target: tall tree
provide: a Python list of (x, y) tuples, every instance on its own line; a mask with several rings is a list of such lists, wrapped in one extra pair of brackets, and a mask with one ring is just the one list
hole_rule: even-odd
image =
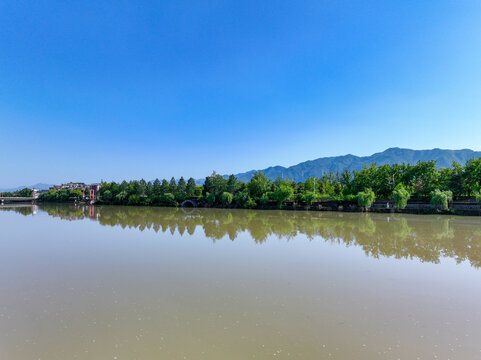
[(176, 181), (174, 177), (172, 177), (169, 184), (169, 189), (170, 193), (174, 194), (175, 195), (177, 188), (177, 186)]
[(152, 191), (153, 195), (158, 196), (160, 196), (162, 194), (161, 189), (162, 191), (161, 184), (161, 183), (159, 179), (158, 178), (154, 180), (153, 187)]
[(177, 183), (176, 194), (179, 198), (184, 198), (186, 195), (186, 183), (184, 178), (182, 176)]
[(170, 192), (170, 188), (169, 184), (166, 179), (164, 179), (162, 180), (161, 189), (161, 194), (169, 193)]
[(253, 177), (252, 177), (247, 185), (247, 188), (249, 192), (249, 195), (255, 199), (260, 199), (264, 193), (268, 192), (271, 187), (271, 182), (267, 176), (261, 171), (256, 171)]
[(188, 179), (186, 187), (186, 195), (189, 197), (194, 197), (196, 194), (196, 188), (197, 186), (194, 179), (192, 177)]

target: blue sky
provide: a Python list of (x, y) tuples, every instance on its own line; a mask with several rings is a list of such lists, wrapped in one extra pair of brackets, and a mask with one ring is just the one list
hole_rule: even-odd
[(347, 154), (366, 155), (394, 146), (422, 149), (436, 147), (481, 150), (481, 1), (186, 1), (0, 1), (0, 187), (8, 187), (39, 182), (58, 183), (71, 180), (88, 182), (142, 178), (203, 177), (214, 169), (221, 173), (234, 173), (276, 165), (287, 166), (318, 157)]

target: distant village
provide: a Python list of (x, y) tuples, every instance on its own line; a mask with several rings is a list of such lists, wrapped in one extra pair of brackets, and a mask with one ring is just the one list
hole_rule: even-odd
[(88, 184), (83, 183), (79, 182), (70, 182), (65, 184), (59, 185), (55, 185), (49, 188), (49, 191), (66, 189), (71, 190), (75, 189), (82, 190), (83, 192), (88, 188), (89, 190), (93, 190), (96, 192), (100, 189), (101, 185), (100, 183)]

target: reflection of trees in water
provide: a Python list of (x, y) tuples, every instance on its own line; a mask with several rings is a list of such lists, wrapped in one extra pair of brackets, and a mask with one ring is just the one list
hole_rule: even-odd
[[(441, 257), (451, 257), (459, 263), (467, 259), (473, 267), (481, 267), (481, 224), (478, 218), (460, 217), (408, 215), (394, 214), (373, 214), (250, 210), (200, 209), (188, 212), (176, 208), (95, 206), (95, 219), (103, 225), (149, 230), (192, 235), (198, 229), (202, 229), (206, 237), (216, 241), (226, 237), (234, 241), (240, 233), (249, 233), (256, 243), (262, 243), (272, 236), (289, 240), (299, 235), (304, 235), (310, 240), (322, 238), (326, 241), (352, 246), (360, 246), (367, 255), (374, 257), (416, 258), (428, 262), (439, 263)], [(91, 214), (86, 207), (77, 207), (62, 205), (41, 205), (40, 209), (52, 215), (68, 219), (87, 218)]]
[(23, 215), (26, 216), (34, 214), (37, 210), (39, 208), (35, 205), (7, 205), (3, 205), (5, 206), (0, 206), (0, 210), (3, 211), (12, 211)]

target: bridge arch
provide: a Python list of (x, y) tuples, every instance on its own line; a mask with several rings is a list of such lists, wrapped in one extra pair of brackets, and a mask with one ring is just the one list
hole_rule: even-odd
[(182, 207), (197, 207), (199, 205), (199, 201), (195, 199), (193, 200), (189, 199), (184, 201), (180, 204), (181, 206)]

